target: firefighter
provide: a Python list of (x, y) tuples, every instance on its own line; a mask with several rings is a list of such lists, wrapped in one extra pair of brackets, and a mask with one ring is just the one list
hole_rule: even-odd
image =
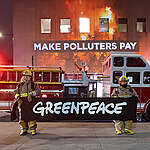
[[(118, 84), (119, 82), (119, 87), (115, 88), (112, 93), (111, 96), (114, 97), (121, 97), (125, 98), (132, 97), (136, 98), (137, 100), (139, 99), (137, 94), (135, 90), (129, 85), (128, 84), (128, 78), (125, 76), (121, 76), (119, 79)], [(117, 135), (120, 135), (124, 133), (128, 134), (133, 135), (134, 133), (132, 129), (133, 120), (122, 121), (118, 120), (114, 120), (116, 132)]]
[(41, 92), (39, 87), (38, 84), (34, 83), (32, 80), (32, 73), (30, 69), (23, 71), (21, 80), (17, 87), (15, 91), (15, 99), (18, 103), (19, 115), (19, 122), (21, 130), (20, 135), (20, 136), (28, 134), (28, 130), (29, 128), (29, 132), (33, 135), (37, 134), (36, 133), (37, 124), (35, 119), (34, 118), (31, 114), (32, 110), (31, 107), (31, 103), (33, 99), (33, 97), (40, 95), (40, 91)]

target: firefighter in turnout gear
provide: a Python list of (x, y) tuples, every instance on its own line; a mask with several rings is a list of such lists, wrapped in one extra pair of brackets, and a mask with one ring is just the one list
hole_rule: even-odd
[[(121, 97), (126, 98), (133, 97), (137, 99), (137, 100), (139, 99), (137, 94), (135, 90), (129, 85), (128, 84), (128, 78), (125, 76), (121, 76), (119, 79), (118, 84), (119, 82), (119, 87), (115, 88), (112, 93), (111, 96), (114, 97)], [(132, 129), (132, 127), (133, 121), (131, 120), (124, 121), (118, 120), (114, 120), (116, 132), (117, 135), (120, 135), (124, 133), (128, 134), (133, 135), (134, 133)]]
[[(31, 114), (32, 110), (31, 109), (31, 103), (33, 99), (33, 97), (38, 96), (40, 95), (40, 91), (41, 92), (39, 87), (38, 84), (37, 84), (32, 81), (32, 74), (31, 70), (28, 69), (23, 72), (21, 80), (17, 87), (15, 91), (15, 99), (18, 103), (19, 115), (19, 122), (21, 130), (20, 135), (20, 136), (25, 135), (29, 132), (28, 131), (33, 135), (37, 134), (36, 133), (37, 124), (35, 119), (34, 118)], [(27, 115), (22, 115), (22, 114), (26, 114)]]

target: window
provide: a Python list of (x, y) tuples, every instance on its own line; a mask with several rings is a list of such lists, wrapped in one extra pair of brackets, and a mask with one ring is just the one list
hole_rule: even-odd
[(43, 82), (50, 82), (50, 72), (43, 72)]
[(122, 57), (114, 57), (114, 60), (113, 65), (116, 67), (123, 67), (124, 65), (124, 58)]
[(57, 72), (52, 72), (52, 78), (51, 82), (59, 82), (59, 73)]
[(0, 71), (0, 81), (7, 81), (7, 71)]
[(70, 31), (71, 26), (70, 25), (70, 19), (60, 19), (60, 32), (63, 33), (69, 33)]
[(118, 81), (119, 79), (122, 75), (122, 71), (114, 71), (113, 74), (113, 82), (114, 84), (118, 84)]
[(22, 76), (22, 72), (21, 71), (17, 71), (17, 81), (19, 82), (21, 80)]
[(140, 84), (140, 72), (127, 72), (126, 75), (128, 79), (130, 84)]
[(137, 32), (146, 32), (146, 18), (137, 18), (137, 23), (136, 21), (137, 27)]
[(109, 18), (100, 18), (99, 21), (99, 32), (109, 32)]
[(79, 29), (80, 33), (89, 33), (90, 31), (90, 19), (88, 18), (80, 18), (79, 23)]
[(38, 82), (42, 82), (42, 72), (35, 72), (34, 76), (35, 78), (34, 82), (35, 81)]
[(51, 33), (51, 19), (41, 19), (41, 33)]
[(68, 93), (71, 94), (78, 94), (78, 88), (69, 87), (69, 89)]
[(143, 80), (144, 84), (150, 84), (150, 72), (144, 72), (144, 79)]
[(9, 81), (16, 81), (16, 72), (14, 71), (9, 71)]
[(145, 67), (146, 65), (143, 60), (139, 57), (128, 57), (127, 60), (127, 65), (126, 63), (127, 67)]
[(118, 31), (121, 32), (127, 32), (127, 18), (119, 18), (118, 21), (119, 25), (118, 23)]

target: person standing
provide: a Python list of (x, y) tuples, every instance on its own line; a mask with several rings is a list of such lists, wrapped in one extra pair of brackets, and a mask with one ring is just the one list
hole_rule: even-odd
[[(119, 79), (118, 84), (119, 82), (119, 86), (113, 90), (112, 95), (111, 93), (111, 97), (121, 97), (125, 98), (134, 97), (138, 100), (139, 99), (137, 94), (135, 90), (129, 85), (128, 84), (128, 78), (125, 76), (121, 76)], [(134, 133), (132, 129), (133, 120), (122, 121), (120, 120), (114, 120), (116, 133), (118, 135), (120, 135), (124, 133), (132, 135), (133, 133), (134, 135)]]
[(32, 73), (30, 69), (23, 71), (21, 80), (17, 87), (15, 91), (15, 99), (18, 103), (19, 115), (19, 122), (21, 130), (20, 135), (20, 136), (28, 134), (28, 130), (33, 135), (37, 134), (36, 133), (37, 124), (36, 121), (32, 115), (31, 116), (32, 111), (31, 107), (31, 103), (34, 97), (39, 96), (41, 92), (39, 87), (36, 83), (32, 81)]

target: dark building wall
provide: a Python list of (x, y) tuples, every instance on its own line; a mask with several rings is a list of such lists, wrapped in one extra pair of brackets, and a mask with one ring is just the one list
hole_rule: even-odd
[(13, 5), (12, 0), (3, 0), (5, 1), (1, 2), (0, 9), (0, 31), (3, 35), (4, 36), (0, 38), (0, 65), (11, 65), (13, 62), (13, 45), (12, 47), (13, 40), (12, 42), (13, 38), (13, 34), (12, 21), (12, 11), (13, 13), (12, 8), (13, 8), (12, 3)]
[[(150, 53), (149, 44), (150, 35), (149, 37), (150, 29), (150, 17), (149, 0), (143, 0), (145, 1), (137, 0), (113, 0), (115, 1), (107, 0), (14, 0), (13, 26), (14, 38), (14, 64), (19, 65), (32, 65), (32, 55), (34, 59), (34, 65), (49, 66), (62, 66), (65, 71), (70, 72), (75, 71), (74, 61), (80, 64), (85, 61), (89, 67), (89, 72), (101, 72), (102, 62), (104, 58), (109, 54), (107, 53), (93, 52), (71, 53), (73, 52), (55, 53), (33, 53), (33, 41), (56, 40), (81, 40), (81, 35), (79, 32), (79, 17), (86, 17), (90, 18), (90, 33), (88, 34), (89, 38), (97, 40), (139, 40), (140, 44), (140, 52), (148, 61)], [(109, 35), (108, 33), (99, 33), (99, 26), (98, 21), (102, 11), (107, 6), (111, 7), (114, 18), (114, 23), (117, 27), (117, 18), (128, 18), (128, 33), (118, 33), (117, 28), (113, 35)], [(52, 33), (48, 34), (40, 34), (40, 18), (48, 18), (52, 19)], [(66, 34), (59, 33), (60, 18), (71, 18), (71, 32)], [(146, 18), (146, 32), (140, 33), (136, 32), (136, 18)]]

